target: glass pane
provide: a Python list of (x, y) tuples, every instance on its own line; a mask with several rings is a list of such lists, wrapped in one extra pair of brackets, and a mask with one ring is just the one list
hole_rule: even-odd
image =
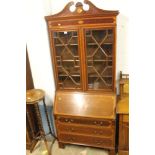
[(78, 52), (78, 35), (77, 31), (66, 31), (62, 32), (53, 32), (54, 40), (55, 49), (57, 66), (58, 74), (58, 84), (60, 89), (81, 89), (81, 87), (80, 80), (81, 82), (80, 73), (80, 58)]
[(113, 77), (112, 70), (112, 64), (113, 40), (113, 30), (111, 29), (106, 29), (102, 30), (87, 30), (85, 31), (86, 43), (86, 55), (87, 63), (88, 85), (88, 89), (112, 89), (112, 75)]

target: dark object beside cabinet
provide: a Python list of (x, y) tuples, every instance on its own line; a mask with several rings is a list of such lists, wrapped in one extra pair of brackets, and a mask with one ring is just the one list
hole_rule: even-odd
[(118, 151), (119, 155), (128, 155), (129, 153), (129, 75), (127, 74), (122, 74), (122, 72), (121, 71), (120, 78), (120, 96), (118, 98), (117, 108), (117, 112), (119, 116), (119, 140)]
[[(33, 89), (34, 88), (32, 76), (31, 71), (29, 60), (28, 55), (27, 48), (26, 50), (26, 90), (31, 89)], [(30, 150), (29, 149), (34, 147), (37, 142), (37, 140), (33, 142), (32, 139), (32, 131), (30, 130), (30, 126), (27, 120), (27, 116), (26, 119), (26, 149)], [(38, 125), (37, 125), (35, 120), (36, 118), (34, 107), (33, 105), (26, 105), (26, 112), (28, 112), (30, 116), (34, 132), (35, 135), (38, 131)]]

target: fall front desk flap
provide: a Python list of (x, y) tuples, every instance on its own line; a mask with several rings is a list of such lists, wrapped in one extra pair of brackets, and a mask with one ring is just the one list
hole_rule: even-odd
[(54, 114), (65, 115), (81, 116), (88, 117), (95, 117), (101, 118), (114, 119), (115, 117), (116, 98), (116, 94), (112, 93), (93, 93), (75, 92), (56, 92), (54, 107)]

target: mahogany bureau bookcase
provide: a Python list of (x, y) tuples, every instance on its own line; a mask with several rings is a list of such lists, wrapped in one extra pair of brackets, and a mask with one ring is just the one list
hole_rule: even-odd
[[(84, 4), (90, 7), (85, 11), (81, 2), (73, 3), (75, 2), (69, 2), (62, 11), (54, 15), (48, 16), (45, 17), (48, 27), (51, 50), (51, 55), (55, 79), (56, 89), (54, 104), (54, 115), (59, 147), (63, 148), (67, 144), (73, 144), (89, 146), (107, 149), (111, 155), (115, 155), (115, 145), (116, 111), (116, 86), (115, 82), (116, 58), (116, 17), (119, 12), (117, 11), (110, 11), (99, 9), (89, 1), (85, 0)], [(75, 4), (75, 9), (72, 13), (69, 8)]]

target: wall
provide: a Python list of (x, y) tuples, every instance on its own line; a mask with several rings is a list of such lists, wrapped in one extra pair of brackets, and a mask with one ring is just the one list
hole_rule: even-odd
[[(29, 25), (28, 30), (28, 34), (27, 43), (32, 74), (34, 82), (35, 88), (41, 88), (45, 90), (47, 94), (46, 103), (50, 106), (53, 102), (53, 100), (55, 88), (54, 84), (53, 73), (51, 65), (50, 53), (48, 35), (46, 23), (44, 19), (44, 16), (53, 14), (57, 13), (63, 9), (66, 3), (70, 1), (71, 0), (61, 0), (61, 4), (59, 0), (28, 0), (29, 15), (28, 20)], [(116, 65), (117, 69), (116, 73), (118, 79), (119, 72), (120, 70), (126, 73), (129, 73), (128, 48), (128, 28), (127, 26), (129, 22), (128, 15), (129, 11), (128, 2), (127, 0), (103, 0), (105, 1), (97, 0), (91, 0), (97, 7), (103, 9), (117, 10), (121, 11), (117, 19), (117, 54), (117, 61), (116, 59), (117, 64)]]
[(41, 88), (45, 90), (46, 92), (46, 104), (51, 105), (53, 100), (54, 92), (55, 89), (53, 76), (51, 62), (50, 57), (50, 53), (48, 35), (46, 24), (44, 17), (45, 15), (50, 14), (50, 1), (48, 0), (28, 0), (27, 4), (28, 6), (28, 21), (27, 19), (28, 25), (27, 23), (28, 27), (27, 41), (27, 45), (29, 56), (30, 63), (34, 82), (34, 87), (37, 88)]

